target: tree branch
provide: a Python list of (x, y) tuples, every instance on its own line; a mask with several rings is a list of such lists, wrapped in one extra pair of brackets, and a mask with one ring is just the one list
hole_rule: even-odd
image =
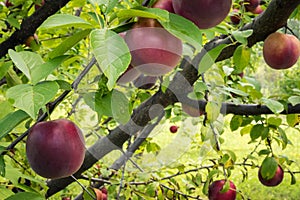
[[(90, 168), (95, 163), (104, 156), (114, 150), (121, 148), (124, 142), (133, 134), (141, 130), (150, 120), (159, 115), (159, 113), (155, 108), (159, 105), (165, 107), (179, 101), (186, 100), (186, 96), (192, 89), (192, 85), (198, 78), (198, 73), (197, 66), (204, 55), (210, 50), (222, 44), (232, 44), (232, 38), (229, 36), (225, 38), (217, 38), (207, 43), (199, 54), (190, 63), (185, 59), (181, 64), (182, 71), (178, 72), (169, 86), (166, 92), (159, 91), (146, 101), (141, 104), (133, 113), (130, 120), (127, 124), (118, 126), (107, 135), (99, 140), (87, 150), (83, 166), (79, 170), (75, 175), (75, 177), (80, 177), (80, 174)], [(268, 7), (264, 14), (254, 19), (252, 23), (244, 26), (241, 30), (246, 30), (253, 29), (253, 34), (248, 40), (250, 46), (265, 39), (267, 35), (277, 30), (281, 27), (286, 24), (288, 18), (295, 8), (300, 4), (300, 0), (273, 0)], [(72, 178), (68, 177), (62, 179), (50, 180), (47, 184), (49, 188), (45, 197), (49, 197), (61, 190), (73, 182)], [(220, 61), (230, 57), (233, 55), (234, 51), (240, 44), (234, 44), (224, 49), (216, 61)], [(226, 113), (228, 113), (230, 108), (236, 107), (233, 105), (231, 106), (226, 106)], [(240, 108), (242, 113), (245, 113), (244, 109)], [(248, 114), (250, 114), (248, 109)]]
[(29, 17), (23, 20), (20, 30), (16, 30), (8, 39), (0, 44), (0, 58), (4, 57), (7, 53), (9, 49), (13, 49), (16, 46), (25, 42), (28, 37), (33, 35), (36, 31), (39, 26), (50, 16), (54, 14), (67, 4), (70, 0), (45, 0), (45, 4), (37, 10)]

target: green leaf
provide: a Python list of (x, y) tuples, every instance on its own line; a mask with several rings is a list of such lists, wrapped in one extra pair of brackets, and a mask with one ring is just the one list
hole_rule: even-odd
[(19, 187), (19, 182), (20, 178), (28, 179), (29, 181), (33, 182), (38, 183), (38, 185), (44, 188), (46, 188), (47, 187), (45, 182), (40, 179), (36, 179), (32, 176), (27, 175), (21, 172), (20, 171), (19, 169), (12, 166), (10, 162), (6, 162), (6, 171), (5, 178), (12, 182), (13, 185)]
[(119, 10), (117, 15), (120, 19), (120, 20), (128, 18), (139, 17), (156, 19), (160, 21), (169, 21), (169, 14), (167, 11), (157, 8), (148, 8), (144, 7), (140, 6), (142, 7), (137, 7), (130, 9)]
[(19, 192), (21, 193), (17, 193), (7, 198), (6, 200), (21, 200), (19, 199), (26, 200), (46, 200), (44, 199), (46, 198), (41, 195), (37, 193), (25, 192)]
[(87, 105), (93, 110), (97, 112), (99, 118), (103, 117), (101, 116), (103, 115), (108, 116), (112, 116), (112, 112), (110, 104), (111, 102), (111, 93), (108, 94), (103, 96), (101, 93), (102, 92), (96, 91), (98, 92), (88, 93), (84, 95), (84, 100)]
[(66, 28), (70, 27), (81, 28), (86, 29), (93, 28), (92, 24), (91, 24), (88, 22), (79, 17), (73, 15), (63, 14), (55, 14), (46, 19), (39, 28), (44, 29), (48, 29), (53, 28), (57, 29), (58, 28)]
[(259, 156), (264, 155), (268, 155), (272, 152), (268, 149), (263, 149), (259, 151), (258, 154)]
[(280, 118), (273, 117), (269, 117), (268, 120), (268, 124), (273, 126), (278, 127), (281, 125), (282, 121), (282, 119)]
[(98, 29), (91, 32), (91, 44), (92, 50), (101, 69), (108, 79), (107, 86), (110, 91), (114, 86), (118, 78), (128, 67), (130, 63), (131, 57), (128, 47), (122, 37), (112, 31), (104, 29)]
[(27, 64), (21, 54), (11, 49), (10, 50), (9, 48), (8, 53), (11, 59), (14, 63), (17, 68), (22, 71), (29, 80), (31, 80), (30, 69), (31, 66), (28, 66), (28, 62)]
[(242, 122), (241, 126), (245, 126), (249, 124), (253, 121), (253, 118), (248, 116), (249, 117), (244, 116), (243, 118), (243, 122)]
[(11, 103), (8, 102), (10, 101), (5, 101), (1, 102), (0, 100), (0, 112), (1, 110), (0, 115), (0, 119), (1, 119), (7, 115), (8, 114), (14, 111), (14, 108)]
[(253, 126), (250, 132), (250, 136), (252, 140), (254, 140), (260, 137), (264, 129), (265, 128), (263, 124), (257, 124)]
[(296, 183), (296, 178), (294, 174), (295, 173), (290, 172), (291, 178), (291, 185), (297, 184)]
[(229, 152), (227, 153), (229, 154), (231, 159), (235, 162), (237, 160), (236, 153), (235, 155), (234, 151), (228, 150), (229, 149), (223, 151)]
[(70, 49), (80, 41), (88, 35), (91, 31), (91, 29), (88, 29), (80, 31), (69, 37), (57, 46), (53, 51), (49, 53), (49, 57), (52, 58), (60, 56), (67, 52)]
[(269, 135), (269, 127), (264, 127), (261, 133), (261, 136), (262, 140), (266, 139)]
[(249, 134), (251, 132), (253, 125), (252, 124), (248, 124), (250, 125), (247, 125), (243, 128), (240, 130), (241, 137), (242, 136), (246, 134)]
[(286, 117), (287, 122), (289, 126), (293, 127), (299, 123), (299, 115), (297, 114), (288, 114)]
[(282, 149), (285, 149), (289, 141), (288, 140), (287, 136), (285, 132), (282, 128), (278, 127), (279, 136), (280, 136), (282, 143)]
[(4, 199), (8, 198), (8, 197), (13, 195), (16, 193), (12, 192), (12, 190), (7, 188), (4, 186), (0, 186), (0, 197)]
[[(85, 190), (83, 192), (83, 199), (86, 200), (94, 200), (96, 196), (96, 194), (93, 188), (89, 187), (87, 188), (88, 192)], [(91, 197), (91, 193), (93, 196), (94, 197)]]
[(123, 124), (129, 121), (132, 109), (128, 99), (127, 98), (123, 93), (117, 90), (114, 90), (109, 93), (104, 95), (99, 91), (95, 93), (88, 93), (84, 95), (84, 99), (87, 104), (92, 109), (97, 112), (97, 113), (100, 119), (103, 115), (107, 116), (112, 117), (118, 122), (122, 124)]
[(9, 15), (6, 20), (10, 25), (18, 29), (20, 29), (20, 22), (16, 17), (12, 17), (15, 15)]
[(1, 64), (0, 65), (0, 79), (2, 79), (5, 75), (9, 69), (12, 65), (12, 63), (10, 62), (5, 62)]
[(23, 111), (21, 110), (17, 110), (17, 111), (10, 113), (0, 120), (0, 128), (1, 126), (0, 135), (0, 139), (4, 137), (13, 129), (18, 125), (25, 120), (29, 118), (29, 115)]
[(276, 158), (270, 157), (266, 157), (262, 163), (261, 168), (261, 172), (260, 172), (263, 179), (268, 180), (274, 177), (275, 174), (278, 167), (278, 164), (276, 160), (274, 159)]
[(263, 98), (262, 100), (265, 105), (275, 114), (278, 114), (282, 112), (283, 110), (284, 112), (284, 106), (279, 102), (275, 100), (269, 99), (267, 99)]
[(210, 183), (213, 178), (213, 176), (215, 176), (217, 174), (222, 174), (222, 171), (217, 169), (214, 169), (210, 171), (209, 172), (207, 176), (206, 182), (205, 182), (203, 187), (202, 189), (202, 193), (206, 195), (208, 195), (208, 191)]
[(43, 63), (43, 61), (41, 57), (37, 54), (32, 52), (24, 52), (26, 51), (21, 52), (17, 52), (11, 49), (10, 49), (8, 53), (17, 68), (21, 70), (30, 81), (32, 77), (31, 73), (31, 69), (36, 66), (38, 66)]
[(201, 50), (202, 46), (202, 33), (198, 27), (193, 23), (185, 18), (175, 14), (171, 13), (169, 13), (169, 20), (167, 21), (163, 20), (159, 20), (160, 24), (168, 31), (184, 42), (189, 44), (195, 48), (197, 52)]
[(219, 163), (224, 165), (226, 162), (230, 160), (230, 158), (229, 154), (224, 154), (221, 158), (219, 162)]
[(229, 87), (225, 87), (225, 91), (226, 90), (240, 96), (247, 97), (245, 96), (249, 96), (249, 94), (240, 90)]
[(288, 98), (288, 100), (292, 105), (293, 106), (294, 106), (300, 103), (300, 96), (292, 96)]
[(90, 1), (93, 5), (104, 6), (105, 6), (105, 14), (106, 14), (112, 11), (112, 10), (116, 5), (118, 2), (118, 0), (90, 0), (89, 3)]
[(8, 86), (10, 87), (20, 84), (22, 84), (22, 80), (21, 79), (14, 70), (13, 68), (10, 68), (7, 72), (6, 76), (5, 74), (6, 81)]
[(233, 56), (233, 60), (235, 67), (235, 69), (236, 73), (240, 73), (248, 66), (250, 59), (251, 51), (249, 50), (251, 49), (246, 46), (242, 45), (238, 47), (237, 48), (234, 52)]
[(247, 40), (248, 37), (252, 35), (253, 31), (252, 29), (250, 30), (238, 31), (240, 30), (234, 31), (232, 33), (233, 37), (239, 42), (245, 45), (248, 43)]
[(243, 117), (239, 115), (234, 115), (231, 120), (230, 123), (231, 132), (232, 131), (234, 131), (238, 129), (241, 125), (243, 121)]
[[(6, 166), (5, 163), (4, 159), (4, 155), (0, 155), (0, 176), (4, 177), (6, 172), (5, 167)], [(0, 146), (0, 151), (1, 153), (6, 149), (4, 147)]]
[(230, 188), (230, 182), (231, 181), (227, 180), (220, 191), (222, 193), (223, 193), (227, 192)]
[(199, 64), (199, 66), (198, 73), (200, 74), (204, 72), (210, 68), (215, 62), (215, 61), (222, 51), (227, 45), (226, 44), (222, 44), (220, 45), (219, 45), (205, 54), (202, 58)]
[(122, 124), (124, 124), (128, 122), (130, 118), (131, 111), (131, 107), (129, 101), (125, 95), (121, 92), (117, 90), (113, 90), (113, 92), (111, 98), (111, 105), (113, 117), (116, 121)]
[(54, 69), (55, 69), (62, 64), (61, 63), (69, 56), (60, 56), (50, 60), (43, 64), (38, 66), (34, 66), (32, 69), (31, 73), (32, 79), (32, 83), (35, 84), (36, 84), (41, 80), (45, 78), (50, 74), (52, 73)]
[(57, 84), (58, 84), (60, 89), (65, 90), (72, 90), (72, 85), (66, 81), (62, 80), (56, 80)]
[(53, 98), (54, 98), (59, 88), (58, 84), (56, 82), (46, 81), (33, 86), (26, 84), (18, 85), (11, 88), (7, 91), (7, 97), (14, 100), (14, 106), (24, 111), (34, 119), (36, 118), (39, 110), (40, 109)]
[(220, 113), (220, 105), (219, 105), (215, 102), (211, 102), (211, 101), (207, 103), (205, 109), (205, 110), (207, 114), (207, 120), (209, 120), (211, 122), (215, 121), (218, 117)]

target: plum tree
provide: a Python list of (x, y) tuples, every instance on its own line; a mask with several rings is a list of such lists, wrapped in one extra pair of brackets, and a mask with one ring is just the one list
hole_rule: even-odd
[(263, 47), (263, 56), (265, 61), (271, 68), (276, 69), (286, 69), (292, 67), (297, 61), (300, 55), (300, 43), (298, 39), (294, 36), (289, 34), (285, 34), (278, 32), (276, 32), (271, 34), (265, 39)]
[(159, 8), (165, 10), (169, 11), (167, 12), (175, 13), (174, 10), (172, 3), (172, 0), (159, 0), (151, 7), (155, 8)]
[(229, 189), (226, 191), (221, 191), (226, 182), (226, 180), (216, 180), (218, 181), (214, 181), (209, 187), (208, 195), (209, 199), (210, 200), (235, 200), (236, 196), (236, 187), (232, 181), (229, 181)]
[(275, 173), (273, 177), (263, 177), (261, 172), (262, 168), (262, 167), (259, 168), (258, 175), (259, 180), (262, 184), (266, 186), (271, 187), (279, 185), (282, 181), (284, 177), (284, 172), (280, 165), (278, 165), (278, 166)]
[(184, 17), (190, 20), (196, 24), (200, 29), (207, 29), (215, 26), (222, 22), (225, 19), (229, 12), (231, 7), (232, 1), (230, 0), (173, 0), (173, 5), (175, 13)]
[[(105, 1), (85, 1), (51, 0), (35, 12), (33, 5), (41, 0), (27, 1), (9, 0), (19, 5), (7, 9), (2, 1), (0, 16), (2, 26), (0, 48), (0, 144), (0, 180), (7, 187), (0, 187), (1, 198), (6, 199), (45, 199), (59, 199), (63, 198), (82, 199), (82, 189), (108, 187), (111, 197), (117, 199), (139, 198), (148, 199), (205, 199), (212, 178), (223, 177), (236, 183), (249, 180), (258, 163), (264, 155), (277, 156), (281, 166), (287, 166), (294, 183), (298, 178), (298, 159), (283, 151), (286, 147), (294, 148), (291, 143), (297, 139), (294, 134), (289, 134), (290, 130), (299, 130), (299, 101), (297, 89), (299, 69), (275, 72), (276, 76), (261, 73), (266, 64), (262, 63), (262, 41), (274, 31), (284, 31), (299, 35), (298, 25), (300, 18), (298, 11), (300, 0), (264, 0), (265, 14), (256, 17), (235, 0), (233, 7), (239, 9), (242, 17), (238, 27), (232, 26), (229, 16), (217, 27), (207, 30), (199, 30), (190, 22), (176, 15), (158, 9), (166, 9), (157, 2), (156, 9), (148, 9), (155, 0), (147, 1)], [(24, 138), (28, 136), (28, 144), (33, 141), (32, 132), (35, 128), (34, 123), (57, 117), (75, 118), (86, 133), (88, 149), (85, 154), (84, 162), (74, 176), (56, 178), (57, 174), (51, 175), (55, 180), (43, 180), (31, 170), (24, 156)], [(124, 43), (113, 39), (119, 32), (131, 31), (132, 25), (138, 20), (133, 30), (144, 20), (139, 17), (157, 18), (166, 30), (184, 42), (182, 60), (177, 69), (166, 75), (149, 75), (139, 72), (144, 77), (153, 78), (154, 82), (147, 81), (151, 90), (146, 91), (128, 87), (139, 82), (135, 81), (125, 87), (119, 87), (117, 80), (124, 70), (129, 66), (131, 58)], [(68, 134), (58, 134), (54, 142), (65, 141), (61, 151), (49, 150), (47, 141), (53, 141), (47, 128), (43, 128), (45, 139), (31, 148), (45, 158), (39, 168), (49, 167), (49, 171), (62, 171), (53, 166), (53, 160), (60, 159), (59, 164), (74, 163), (65, 152), (74, 139)], [(246, 184), (239, 184), (237, 198), (252, 199), (265, 195), (265, 190), (251, 190), (258, 185), (250, 181)], [(22, 45), (28, 36), (37, 32), (42, 42), (39, 52)], [(268, 191), (268, 197), (289, 196), (293, 199), (297, 199), (286, 181), (281, 186), (285, 190)], [(165, 129), (161, 129), (168, 121), (181, 127), (179, 135), (157, 133), (169, 131), (170, 125)], [(261, 174), (264, 179), (278, 168), (276, 164), (264, 167)], [(234, 192), (228, 180), (217, 195)], [(152, 32), (146, 31), (143, 37), (132, 37), (136, 43), (144, 43)], [(153, 27), (165, 30), (153, 18)], [(149, 41), (149, 43), (163, 45), (165, 38), (157, 42)], [(190, 119), (183, 111), (195, 116), (204, 116)], [(76, 153), (81, 146), (77, 145), (70, 155)], [(148, 60), (151, 54), (140, 53)], [(101, 189), (103, 200), (108, 197)], [(235, 151), (236, 147), (242, 149), (242, 153)], [(241, 79), (243, 71), (248, 75)], [(68, 135), (68, 141), (60, 138)], [(210, 186), (211, 195), (215, 187)], [(153, 53), (155, 58), (162, 58)], [(180, 103), (187, 103), (180, 108)], [(75, 178), (81, 179), (76, 184)], [(203, 13), (201, 8), (196, 11)], [(147, 86), (137, 86), (142, 89)]]
[(64, 119), (60, 119), (56, 120), (43, 122), (38, 123), (31, 128), (27, 139), (26, 146), (26, 154), (30, 165), (33, 170), (38, 174), (46, 178), (50, 178), (54, 179), (69, 176), (75, 173), (80, 167), (83, 162), (84, 157), (85, 153), (85, 144), (83, 136), (81, 131), (72, 121)]
[(173, 70), (173, 68), (177, 66), (181, 58), (182, 50), (182, 42), (163, 28), (161, 26), (156, 20), (147, 18), (140, 18), (130, 31), (127, 32), (125, 36), (125, 40), (131, 52), (132, 58), (131, 63), (133, 67), (134, 67), (146, 75), (155, 76), (163, 75)]

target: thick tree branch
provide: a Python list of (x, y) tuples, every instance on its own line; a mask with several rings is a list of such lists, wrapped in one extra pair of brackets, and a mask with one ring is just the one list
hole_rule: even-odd
[(25, 42), (28, 37), (33, 35), (36, 31), (39, 26), (50, 16), (54, 14), (67, 4), (70, 0), (45, 0), (45, 4), (39, 9), (34, 12), (31, 16), (23, 20), (20, 30), (16, 30), (8, 39), (0, 44), (0, 58), (4, 57), (7, 53), (9, 49), (13, 49), (16, 46)]
[[(80, 174), (89, 168), (100, 159), (111, 151), (122, 147), (123, 143), (133, 134), (141, 130), (150, 120), (159, 115), (159, 107), (165, 107), (173, 104), (176, 102), (186, 100), (186, 94), (192, 90), (192, 85), (198, 78), (198, 74), (197, 67), (202, 57), (210, 50), (222, 44), (233, 44), (230, 36), (223, 38), (218, 38), (206, 44), (203, 49), (195, 58), (191, 63), (184, 61), (182, 62), (181, 66), (183, 70), (177, 73), (166, 92), (159, 91), (153, 96), (134, 110), (130, 120), (127, 124), (119, 126), (110, 132), (110, 134), (96, 142), (96, 143), (87, 150), (86, 156), (83, 165), (75, 175), (80, 178)], [(248, 39), (249, 43), (249, 47), (260, 41), (264, 40), (270, 33), (274, 32), (286, 24), (287, 20), (294, 9), (300, 4), (300, 0), (273, 0), (270, 4), (265, 13), (257, 18), (250, 24), (245, 25), (241, 30), (253, 29), (253, 35)], [(51, 180), (47, 183), (49, 189), (46, 195), (48, 197), (61, 190), (73, 182), (72, 178), (68, 177), (63, 179)], [(218, 58), (217, 61), (223, 60), (232, 56), (236, 47), (240, 44), (236, 44), (225, 48)], [(230, 106), (226, 106), (226, 113), (228, 113)], [(242, 108), (241, 114), (245, 112)], [(231, 108), (235, 107), (233, 104)]]
[[(266, 105), (254, 104), (237, 104), (225, 102), (221, 104), (221, 113), (224, 114), (246, 115), (255, 115), (270, 114), (274, 114)], [(183, 103), (199, 110), (204, 111), (207, 103), (207, 101), (201, 100), (198, 101), (192, 100), (188, 98), (184, 98)], [(286, 110), (283, 111), (279, 114), (285, 114), (283, 115), (290, 114), (295, 114), (300, 113), (300, 104), (294, 105), (288, 104)]]

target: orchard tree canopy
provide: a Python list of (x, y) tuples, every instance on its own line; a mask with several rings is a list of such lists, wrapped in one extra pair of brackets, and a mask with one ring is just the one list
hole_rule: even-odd
[(72, 0), (7, 0), (0, 3), (0, 175), (0, 199), (155, 199), (254, 199), (261, 195), (290, 199), (300, 196), (296, 189), (299, 173), (299, 147), (295, 133), (299, 135), (300, 93), (300, 65), (298, 59), (300, 55), (300, 0), (224, 0), (220, 1), (200, 0)]

